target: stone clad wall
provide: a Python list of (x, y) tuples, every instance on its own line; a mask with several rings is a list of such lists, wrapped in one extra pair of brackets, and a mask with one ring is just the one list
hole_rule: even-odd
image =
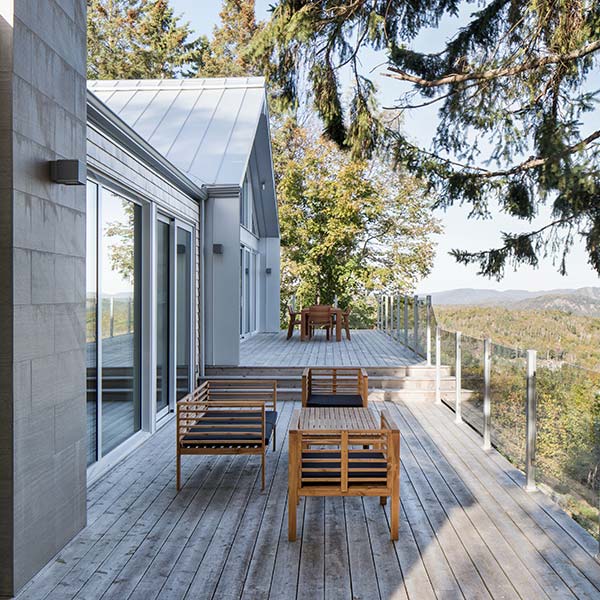
[[(0, 162), (9, 173), (1, 193), (2, 254), (0, 268), (5, 284), (1, 286), (2, 325), (11, 331), (2, 332), (1, 372), (2, 423), (6, 430), (8, 417), (10, 436), (0, 436), (0, 477), (12, 469), (5, 498), (12, 518), (9, 551), (12, 560), (0, 560), (0, 593), (9, 594), (19, 589), (86, 524), (85, 359), (85, 187), (59, 185), (50, 181), (48, 162), (59, 158), (85, 159), (86, 108), (85, 89), (86, 48), (85, 0), (6, 1), (2, 3), (2, 42), (0, 106), (2, 112)], [(11, 108), (7, 119), (5, 109)]]

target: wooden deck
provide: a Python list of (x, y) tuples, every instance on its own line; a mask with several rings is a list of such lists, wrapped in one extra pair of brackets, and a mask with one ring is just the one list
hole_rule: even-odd
[(183, 461), (183, 489), (178, 495), (175, 490), (174, 427), (173, 420), (89, 490), (88, 526), (23, 590), (18, 599), (128, 599), (273, 598), (416, 599), (492, 598), (555, 599), (600, 597), (600, 567), (593, 557), (596, 547), (594, 540), (542, 493), (527, 494), (522, 488), (523, 478), (498, 453), (481, 451), (480, 440), (467, 426), (454, 425), (451, 410), (426, 403), (388, 404), (401, 430), (401, 510), (400, 540), (396, 543), (389, 542), (389, 515), (376, 498), (312, 498), (300, 501), (298, 542), (287, 542), (287, 426), (295, 403), (282, 401), (278, 423), (279, 448), (268, 455), (266, 492), (260, 492), (260, 458), (244, 456), (185, 457)]
[(425, 364), (425, 361), (403, 345), (394, 341), (382, 332), (374, 330), (351, 330), (351, 340), (347, 340), (344, 333), (342, 342), (326, 341), (325, 331), (318, 331), (312, 340), (301, 342), (297, 330), (291, 340), (286, 340), (286, 332), (270, 334), (257, 334), (240, 342), (240, 366), (264, 366), (275, 367), (298, 366), (335, 366), (390, 367)]

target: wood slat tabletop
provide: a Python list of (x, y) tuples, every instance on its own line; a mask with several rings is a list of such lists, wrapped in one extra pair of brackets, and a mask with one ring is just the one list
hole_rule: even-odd
[(380, 430), (379, 418), (376, 412), (368, 408), (336, 407), (321, 407), (319, 408), (302, 408), (299, 412), (298, 417), (297, 428), (301, 430), (338, 430), (351, 431)]

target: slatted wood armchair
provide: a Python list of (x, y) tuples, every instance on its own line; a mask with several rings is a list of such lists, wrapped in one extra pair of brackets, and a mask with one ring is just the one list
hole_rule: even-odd
[(242, 454), (260, 454), (262, 462), (262, 490), (265, 486), (265, 457), (268, 446), (273, 442), (273, 451), (276, 447), (277, 393), (277, 382), (268, 380), (207, 380), (177, 403), (177, 454), (176, 458), (177, 490), (181, 489), (181, 455)]
[(325, 328), (326, 332), (326, 339), (330, 341), (331, 332), (333, 329), (333, 317), (330, 305), (315, 305), (310, 307), (308, 318), (309, 340), (313, 337), (315, 328)]
[(288, 341), (293, 335), (295, 325), (301, 325), (301, 313), (294, 311), (290, 305), (288, 305), (288, 311), (289, 319), (287, 336)]
[(289, 432), (288, 509), (288, 535), (290, 542), (296, 539), (297, 504), (302, 496), (379, 496), (382, 505), (386, 505), (387, 497), (391, 497), (390, 516), (390, 536), (392, 540), (398, 540), (400, 501), (400, 436), (398, 428), (386, 409), (381, 414), (381, 429), (366, 429), (358, 431), (350, 431), (342, 429), (320, 430), (303, 430), (298, 428), (299, 410), (294, 414)]
[(309, 367), (304, 370), (302, 378), (302, 406), (307, 407), (368, 407), (368, 375), (364, 368), (344, 367)]

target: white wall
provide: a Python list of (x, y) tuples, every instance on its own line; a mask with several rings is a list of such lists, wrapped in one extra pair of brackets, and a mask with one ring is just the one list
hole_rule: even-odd
[[(261, 255), (264, 260), (264, 265), (261, 264), (261, 277), (264, 293), (262, 294), (264, 311), (264, 315), (262, 315), (262, 326), (261, 331), (266, 332), (278, 332), (280, 328), (280, 238), (264, 238), (260, 240), (262, 248)], [(271, 274), (266, 273), (267, 269), (271, 269)]]
[[(206, 337), (205, 342), (206, 364), (211, 365), (234, 366), (239, 363), (239, 322), (240, 300), (240, 237), (239, 214), (239, 195), (209, 195), (206, 207), (206, 233), (204, 249), (205, 257), (205, 325)], [(222, 244), (223, 254), (214, 254), (213, 244)]]

